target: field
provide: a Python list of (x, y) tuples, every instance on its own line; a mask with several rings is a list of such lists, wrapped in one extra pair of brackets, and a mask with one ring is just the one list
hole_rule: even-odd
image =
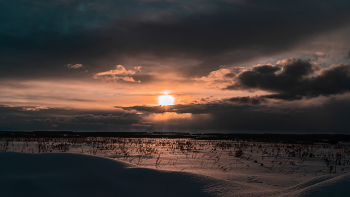
[(272, 143), (241, 141), (207, 140), (181, 139), (122, 138), (100, 137), (89, 137), (85, 138), (2, 138), (0, 142), (0, 152), (12, 152), (38, 154), (47, 153), (69, 153), (107, 158), (124, 164), (133, 169), (151, 169), (158, 172), (166, 172), (192, 174), (197, 176), (217, 181), (204, 189), (209, 196), (302, 196), (316, 195), (315, 191), (323, 191), (320, 195), (327, 195), (321, 188), (328, 188), (329, 192), (345, 192), (346, 187), (339, 189), (343, 184), (343, 179), (349, 181), (350, 161), (350, 146), (346, 144), (302, 144)]

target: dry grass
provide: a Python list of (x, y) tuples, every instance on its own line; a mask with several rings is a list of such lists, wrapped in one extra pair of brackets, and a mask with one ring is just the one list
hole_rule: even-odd
[(153, 162), (155, 168), (161, 169), (166, 166), (171, 167), (181, 167), (181, 161), (185, 160), (191, 164), (189, 168), (216, 168), (224, 172), (227, 172), (238, 169), (249, 169), (254, 166), (258, 166), (281, 173), (286, 167), (295, 168), (302, 166), (308, 161), (321, 161), (329, 173), (337, 173), (337, 169), (340, 165), (343, 172), (350, 163), (350, 146), (346, 145), (323, 145), (301, 144), (266, 143), (237, 141), (224, 141), (181, 139), (160, 139), (138, 138), (116, 138), (91, 137), (87, 138), (2, 138), (0, 142), (0, 152), (5, 152), (10, 151), (15, 152), (38, 153), (75, 153), (86, 154), (111, 158), (121, 160), (138, 165), (145, 165)]

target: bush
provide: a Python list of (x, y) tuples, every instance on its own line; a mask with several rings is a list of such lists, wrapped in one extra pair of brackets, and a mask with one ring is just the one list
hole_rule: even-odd
[(244, 154), (243, 150), (241, 149), (239, 149), (235, 151), (235, 157), (242, 157)]

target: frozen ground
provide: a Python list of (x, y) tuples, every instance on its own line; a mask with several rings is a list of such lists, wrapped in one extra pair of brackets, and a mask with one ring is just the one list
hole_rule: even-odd
[(349, 146), (319, 145), (276, 144), (249, 142), (203, 141), (191, 140), (147, 139), (92, 138), (84, 139), (1, 139), (0, 144), (0, 178), (0, 196), (350, 196), (350, 155)]

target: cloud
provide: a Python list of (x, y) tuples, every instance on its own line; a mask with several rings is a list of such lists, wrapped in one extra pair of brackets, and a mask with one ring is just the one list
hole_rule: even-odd
[(259, 65), (254, 67), (253, 70), (253, 71), (264, 74), (269, 74), (274, 73), (279, 70), (280, 70), (280, 67), (278, 66), (273, 66), (269, 64), (270, 65)]
[[(39, 106), (24, 106), (20, 108), (0, 107), (0, 126), (4, 129), (14, 128), (21, 129), (51, 129), (53, 124), (62, 129), (96, 130), (106, 121), (116, 129), (131, 129), (136, 124), (145, 129), (144, 116), (164, 113), (191, 114), (189, 120), (178, 118), (171, 128), (180, 128), (223, 129), (269, 129), (298, 129), (294, 122), (306, 124), (302, 130), (316, 130), (320, 128), (312, 118), (340, 125), (339, 128), (348, 128), (345, 124), (333, 119), (326, 114), (320, 114), (324, 110), (335, 116), (349, 117), (341, 108), (333, 103), (319, 108), (305, 109), (303, 113), (311, 117), (304, 116), (292, 108), (286, 109), (274, 105), (276, 100), (281, 103), (306, 102), (318, 97), (345, 94), (349, 91), (349, 65), (338, 63), (348, 61), (344, 53), (349, 49), (350, 1), (337, 0), (301, 1), (250, 0), (244, 1), (215, 0), (164, 1), (70, 0), (56, 1), (32, 0), (0, 1), (0, 74), (2, 89), (1, 103), (20, 105), (24, 102)], [(192, 105), (178, 105), (162, 108), (155, 106), (130, 106), (116, 112), (112, 110), (100, 111), (49, 108), (53, 106), (77, 106), (86, 108), (100, 106), (105, 109), (113, 102), (126, 106), (141, 102), (148, 103), (157, 102), (150, 97), (134, 95), (162, 91), (166, 89), (175, 88), (174, 92), (193, 96), (193, 98), (215, 96), (211, 99), (204, 99)], [(317, 65), (309, 61), (294, 59), (283, 60), (273, 65), (267, 63), (290, 57), (306, 58), (317, 58)], [(264, 91), (270, 94), (256, 96), (244, 96), (242, 91)], [(119, 83), (117, 88), (102, 83), (108, 81)], [(32, 94), (47, 95), (37, 99), (27, 94), (29, 90)], [(203, 84), (220, 87), (208, 89)], [(134, 111), (141, 111), (143, 115), (133, 114)], [(220, 99), (224, 94), (231, 98)], [(49, 105), (47, 109), (37, 107)], [(325, 125), (327, 129), (331, 130), (331, 125)], [(126, 110), (128, 113), (120, 117)], [(216, 96), (221, 97), (215, 102)], [(280, 100), (294, 100), (286, 102)], [(69, 95), (66, 99), (63, 95)]]
[(225, 68), (221, 68), (221, 69), (210, 72), (208, 76), (203, 76), (199, 78), (197, 77), (192, 79), (196, 81), (201, 81), (205, 82), (210, 86), (218, 86), (222, 87), (223, 84), (224, 86), (232, 83), (232, 78), (238, 74), (240, 68), (233, 68), (229, 69)]
[(217, 111), (224, 110), (232, 108), (243, 108), (247, 106), (256, 106), (268, 103), (267, 99), (263, 97), (256, 96), (252, 97), (246, 96), (248, 97), (238, 97), (226, 98), (219, 100), (200, 103), (182, 104), (171, 105), (165, 106), (135, 106), (125, 107), (115, 106), (115, 108), (121, 108), (127, 111), (135, 111), (140, 112), (144, 114), (160, 114), (165, 113), (188, 114), (209, 114)]
[[(244, 3), (223, 0), (213, 1), (157, 1), (153, 2), (131, 1), (116, 1), (102, 0), (98, 2), (86, 1), (57, 1), (51, 2), (18, 0), (20, 1), (1, 3), (0, 10), (1, 15), (0, 36), (0, 57), (2, 61), (0, 77), (17, 77), (21, 80), (25, 77), (37, 79), (38, 77), (49, 78), (61, 76), (65, 72), (61, 67), (68, 62), (78, 62), (83, 65), (89, 65), (89, 71), (95, 69), (100, 68), (105, 70), (116, 62), (124, 65), (129, 58), (140, 59), (146, 55), (153, 57), (155, 63), (167, 58), (171, 58), (178, 63), (177, 68), (184, 68), (180, 71), (192, 77), (201, 77), (217, 69), (222, 65), (234, 65), (264, 56), (277, 55), (298, 45), (307, 42), (317, 34), (333, 31), (348, 26), (350, 22), (350, 14), (347, 9), (350, 5), (348, 1), (336, 0), (331, 3), (325, 0), (317, 1), (296, 1), (292, 3), (284, 1), (277, 2), (272, 0), (260, 1), (251, 1)], [(180, 58), (197, 63), (191, 66), (180, 64)], [(71, 78), (82, 77), (86, 75), (71, 74)], [(35, 69), (35, 75), (31, 73)], [(148, 66), (153, 67), (154, 63)]]
[[(128, 131), (132, 129), (134, 124), (139, 124), (142, 118), (141, 116), (135, 113), (131, 113), (116, 109), (112, 110), (90, 110), (74, 109), (54, 108), (38, 106), (26, 106), (20, 107), (0, 106), (0, 131), (3, 130), (63, 130), (86, 131), (98, 131), (104, 129), (106, 123), (109, 131), (127, 130)], [(147, 126), (143, 126), (144, 129)]]
[(113, 114), (103, 115), (85, 114), (74, 116), (66, 120), (67, 122), (81, 124), (103, 124), (122, 125), (127, 125), (138, 124), (142, 118), (138, 115), (137, 115), (129, 113), (125, 113), (121, 115), (111, 115)]
[(67, 64), (65, 65), (67, 68), (74, 69), (84, 68), (85, 67), (81, 64)]
[(298, 132), (315, 133), (327, 132), (325, 133), (348, 133), (347, 129), (349, 126), (344, 123), (345, 119), (350, 117), (350, 115), (346, 110), (350, 108), (349, 100), (345, 100), (341, 101), (337, 100), (332, 100), (320, 106), (309, 106), (301, 108), (295, 108), (295, 106), (291, 106), (282, 108), (281, 106), (246, 106), (242, 107), (228, 106), (226, 110), (217, 110), (212, 112), (212, 116), (214, 119), (209, 126), (213, 129), (218, 128), (225, 130), (232, 131), (275, 132), (280, 133), (287, 132), (294, 133)]
[(94, 75), (94, 78), (97, 79), (101, 78), (108, 81), (115, 81), (113, 82), (120, 80), (120, 79), (126, 82), (141, 82), (140, 80), (136, 81), (135, 80), (132, 76), (138, 72), (142, 71), (141, 70), (141, 67), (135, 67), (134, 70), (127, 70), (121, 65), (117, 65), (115, 70), (105, 71), (107, 72), (101, 72)]
[(228, 99), (224, 99), (224, 101), (233, 102), (233, 103), (246, 104), (258, 105), (263, 103), (267, 103), (267, 99), (263, 97), (256, 96), (252, 97), (246, 96), (248, 97), (233, 97)]
[(350, 127), (347, 120), (350, 118), (350, 102), (349, 97), (342, 99), (337, 99), (333, 97), (320, 105), (309, 105), (305, 106), (292, 104), (292, 105), (277, 104), (269, 105), (248, 105), (244, 103), (249, 103), (249, 99), (242, 97), (243, 103), (237, 102), (237, 98), (233, 99), (234, 103), (229, 101), (203, 104), (177, 105), (165, 107), (153, 106), (134, 106), (123, 109), (128, 110), (136, 110), (142, 112), (144, 117), (156, 117), (170, 113), (183, 114), (192, 114), (191, 118), (181, 119), (176, 119), (166, 122), (163, 120), (151, 119), (146, 123), (156, 130), (163, 129), (170, 131), (178, 130), (196, 132), (243, 132), (264, 133), (268, 132), (279, 133), (294, 133), (298, 132), (303, 133), (349, 133)]
[(22, 100), (23, 99), (30, 100), (41, 100), (39, 99), (48, 100), (46, 101), (53, 99), (51, 100), (64, 101), (68, 101), (85, 102), (96, 102), (97, 100), (81, 98), (72, 98), (61, 96), (56, 96), (36, 95), (21, 95)]
[(234, 84), (226, 87), (227, 90), (262, 90), (271, 92), (272, 94), (263, 96), (264, 98), (288, 100), (294, 100), (304, 98), (312, 98), (320, 96), (325, 96), (342, 94), (350, 91), (350, 65), (344, 64), (333, 65), (328, 68), (321, 69), (317, 64), (313, 64), (306, 60), (294, 59), (287, 59), (280, 61), (278, 61), (276, 65), (259, 65), (250, 70), (244, 71), (233, 77)]
[(168, 106), (138, 106), (126, 107), (114, 106), (117, 108), (121, 108), (125, 110), (134, 110), (142, 112), (157, 113), (173, 112), (177, 111), (183, 107), (185, 106), (183, 105), (170, 105)]
[[(128, 111), (130, 110), (134, 110), (145, 113), (163, 113), (172, 112), (180, 114), (188, 113), (195, 114), (204, 114), (211, 113), (216, 111), (229, 109), (232, 108), (241, 108), (247, 106), (241, 104), (251, 104), (248, 102), (244, 102), (244, 100), (248, 98), (242, 98), (240, 101), (238, 96), (237, 101), (233, 99), (232, 100), (228, 99), (224, 99), (220, 101), (204, 103), (202, 104), (181, 104), (165, 106), (139, 106), (123, 107), (121, 108)], [(250, 99), (254, 100), (254, 97)], [(116, 108), (120, 108), (117, 105)]]
[[(136, 73), (136, 72), (131, 70), (127, 70), (121, 65), (117, 65), (115, 70), (105, 71), (107, 72), (102, 72), (95, 74), (96, 76), (111, 75), (132, 75)], [(137, 68), (138, 71), (141, 68)]]
[(325, 53), (321, 52), (316, 52), (315, 55), (316, 58), (323, 57), (327, 56), (326, 55)]
[[(226, 76), (230, 76), (233, 75), (234, 77), (235, 73), (232, 70), (224, 68), (221, 68), (221, 69), (210, 72), (208, 76), (204, 76), (200, 78), (194, 78), (195, 80), (199, 81), (214, 82), (212, 83), (219, 82), (223, 82), (225, 80)], [(226, 77), (229, 79), (231, 78)]]
[(272, 133), (293, 133), (297, 132), (306, 133), (344, 133), (349, 134), (350, 127), (348, 123), (350, 116), (350, 100), (348, 96), (341, 99), (335, 97), (331, 97), (320, 105), (287, 105), (283, 104), (257, 105), (248, 104), (252, 98), (231, 99), (234, 101), (224, 101), (202, 104), (177, 105), (165, 107), (155, 106), (135, 106), (125, 107), (124, 110), (119, 109), (109, 110), (88, 110), (55, 108), (27, 106), (19, 107), (0, 106), (0, 130), (62, 130), (85, 131), (103, 131), (106, 123), (108, 131), (129, 131), (135, 129), (155, 131), (156, 130), (202, 132), (237, 132)]

